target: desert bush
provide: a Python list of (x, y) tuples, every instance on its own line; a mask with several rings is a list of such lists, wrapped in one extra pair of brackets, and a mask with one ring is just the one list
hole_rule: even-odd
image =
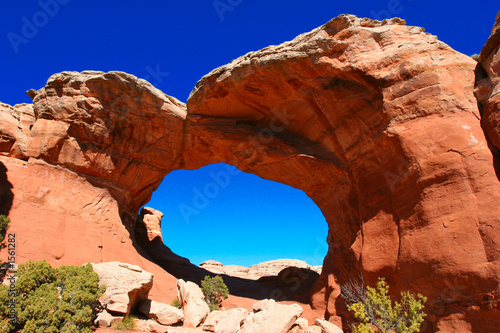
[(124, 330), (122, 331), (132, 330), (134, 329), (136, 325), (135, 321), (135, 317), (131, 316), (124, 318), (123, 321), (117, 324), (116, 324), (115, 328), (118, 330)]
[(179, 309), (181, 308), (181, 305), (177, 297), (172, 300), (170, 305)]
[(14, 327), (10, 321), (10, 310), (9, 305), (11, 300), (9, 296), (9, 287), (0, 284), (0, 333), (8, 333), (12, 331)]
[(62, 266), (58, 268), (54, 268), (44, 260), (37, 262), (30, 261), (24, 264), (19, 265), (18, 278), (15, 285), (17, 294), (16, 301), (17, 324), (15, 328), (24, 333), (59, 332), (72, 333), (81, 332), (90, 333), (98, 305), (98, 300), (104, 291), (105, 287), (99, 287), (99, 277), (93, 270), (91, 265), (87, 264), (80, 267), (76, 266)]
[(423, 310), (427, 298), (418, 293), (417, 299), (407, 291), (402, 291), (400, 301), (393, 303), (389, 295), (389, 287), (384, 278), (379, 278), (377, 284), (376, 288), (367, 286), (365, 289), (363, 283), (352, 283), (341, 286), (342, 293), (341, 296), (346, 299), (349, 311), (353, 313), (358, 322), (352, 326), (352, 333), (370, 333), (375, 332), (390, 333), (412, 333), (420, 331), (420, 327), (426, 315)]
[(216, 277), (205, 276), (204, 280), (202, 280), (201, 284), (201, 288), (207, 302), (211, 311), (218, 310), (220, 305), (224, 299), (228, 299), (229, 291), (222, 278), (222, 277), (217, 275)]

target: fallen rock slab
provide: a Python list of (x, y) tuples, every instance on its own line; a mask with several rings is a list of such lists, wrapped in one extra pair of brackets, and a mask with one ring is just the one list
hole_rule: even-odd
[(150, 300), (145, 300), (140, 303), (138, 310), (149, 318), (150, 318), (163, 325), (173, 325), (180, 322), (184, 319), (184, 315), (182, 310), (176, 308), (170, 305)]
[(290, 305), (278, 304), (273, 300), (267, 299), (254, 304), (252, 308), (254, 310), (246, 316), (244, 324), (240, 331), (242, 333), (287, 333), (302, 313), (303, 309), (299, 305), (295, 304)]

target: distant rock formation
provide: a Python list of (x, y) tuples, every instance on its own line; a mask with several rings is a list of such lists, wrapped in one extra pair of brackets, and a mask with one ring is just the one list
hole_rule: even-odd
[(278, 276), (278, 274), (286, 268), (293, 267), (308, 269), (321, 275), (322, 266), (312, 266), (301, 260), (291, 259), (277, 259), (253, 265), (249, 267), (234, 265), (226, 265), (214, 260), (203, 261), (199, 266), (215, 274), (225, 274), (231, 276), (238, 277), (246, 279), (257, 280), (263, 277), (270, 276)]
[(500, 325), (500, 177), (498, 125), (498, 21), (477, 62), (456, 51), (418, 27), (406, 26), (402, 19), (376, 21), (343, 14), (320, 27), (283, 44), (247, 54), (207, 74), (197, 84), (185, 105), (155, 88), (147, 82), (122, 72), (64, 72), (51, 76), (43, 88), (29, 93), (34, 105), (0, 105), (0, 208), (12, 218), (12, 228), (24, 240), (18, 254), (23, 260), (44, 258), (55, 264), (125, 260), (162, 274), (150, 260), (162, 261), (165, 268), (172, 256), (152, 233), (138, 231), (137, 215), (166, 174), (177, 169), (194, 169), (220, 161), (235, 165), (241, 170), (303, 190), (321, 209), (329, 225), (328, 248), (321, 275), (311, 294), (311, 306), (324, 312), (326, 320), (334, 321), (344, 314), (339, 285), (362, 274), (369, 285), (384, 275), (394, 292), (405, 289), (421, 293), (429, 298), (424, 332), (495, 331)]

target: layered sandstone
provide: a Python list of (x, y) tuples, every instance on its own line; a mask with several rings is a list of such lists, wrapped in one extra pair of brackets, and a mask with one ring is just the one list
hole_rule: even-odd
[[(481, 116), (473, 93), (476, 62), (416, 27), (406, 26), (400, 18), (381, 22), (343, 14), (324, 25), (289, 42), (245, 55), (207, 74), (197, 84), (185, 106), (144, 81), (122, 72), (65, 72), (51, 76), (43, 89), (30, 92), (34, 105), (1, 106), (0, 179), (3, 212), (8, 212), (23, 244), (20, 249), (21, 260), (45, 258), (60, 264), (120, 260), (138, 264), (158, 276), (148, 259), (165, 254), (159, 244), (156, 251), (147, 250), (149, 236), (138, 243), (135, 235), (137, 214), (167, 173), (180, 168), (191, 169), (222, 161), (236, 166), (241, 170), (302, 189), (321, 209), (329, 225), (329, 250), (311, 300), (333, 322), (343, 313), (338, 286), (362, 273), (369, 284), (384, 275), (394, 291), (408, 289), (428, 296), (426, 332), (493, 331), (499, 327), (500, 273), (500, 186), (491, 152), (481, 126)], [(485, 105), (484, 126), (491, 142), (495, 144), (498, 49), (497, 37), (492, 37), (479, 59), (488, 76), (491, 93), (478, 86), (481, 104)]]

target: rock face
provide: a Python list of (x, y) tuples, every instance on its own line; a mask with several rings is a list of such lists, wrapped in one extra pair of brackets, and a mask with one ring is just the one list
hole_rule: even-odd
[(313, 306), (324, 311), (327, 319), (343, 313), (338, 284), (362, 274), (369, 285), (384, 275), (394, 292), (405, 288), (429, 297), (424, 332), (493, 331), (499, 327), (500, 273), (500, 186), (492, 154), (482, 128), (477, 101), (484, 107), (482, 122), (492, 144), (497, 146), (498, 31), (497, 27), (478, 60), (484, 70), (473, 95), (476, 61), (457, 52), (420, 28), (407, 26), (399, 18), (380, 22), (343, 14), (324, 25), (289, 42), (247, 54), (201, 78), (185, 105), (136, 77), (120, 72), (64, 72), (51, 76), (43, 89), (30, 92), (34, 105), (0, 106), (0, 171), (1, 209), (13, 218), (13, 227), (30, 240), (30, 247), (23, 250), (22, 258), (45, 259), (58, 264), (133, 258), (135, 263), (143, 260), (136, 250), (146, 258), (165, 255), (162, 249), (146, 251), (135, 243), (136, 215), (168, 172), (181, 168), (194, 169), (220, 161), (237, 166), (240, 170), (302, 189), (321, 209), (329, 225), (329, 250), (311, 300)]
[(302, 308), (296, 304), (291, 305), (277, 304), (274, 300), (264, 300), (257, 303), (252, 307), (253, 311), (246, 316), (244, 324), (239, 333), (287, 333), (302, 313)]
[(287, 268), (294, 267), (308, 269), (319, 274), (321, 273), (322, 266), (312, 266), (301, 260), (291, 259), (278, 259), (253, 265), (249, 267), (234, 265), (224, 265), (221, 263), (214, 260), (210, 260), (200, 263), (200, 267), (201, 267), (215, 274), (224, 274), (232, 276), (239, 277), (246, 279), (257, 280), (266, 276), (278, 276), (280, 272)]
[(138, 266), (116, 262), (92, 264), (94, 271), (100, 276), (100, 285), (106, 285), (106, 292), (101, 296), (100, 301), (107, 311), (117, 314), (128, 316), (132, 310), (136, 308), (142, 301), (147, 299), (153, 284), (153, 274), (144, 271)]
[(194, 283), (190, 281), (186, 282), (181, 279), (177, 282), (178, 298), (182, 308), (185, 317), (184, 322), (184, 326), (193, 328), (199, 326), (203, 322), (210, 312), (209, 308), (207, 304), (204, 299), (204, 296), (199, 286)]

